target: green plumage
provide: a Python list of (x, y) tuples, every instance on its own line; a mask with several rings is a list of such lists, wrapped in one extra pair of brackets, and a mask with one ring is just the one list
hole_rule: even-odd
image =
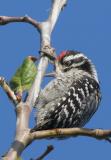
[(23, 159), (19, 157), (15, 160), (21, 160)]
[(36, 66), (34, 62), (36, 61), (36, 58), (34, 57), (28, 56), (30, 57), (28, 57), (24, 60), (22, 64), (17, 70), (15, 74), (12, 78), (10, 82), (10, 86), (13, 91), (17, 94), (18, 94), (22, 95), (23, 91), (29, 90), (35, 78), (37, 71), (37, 70)]

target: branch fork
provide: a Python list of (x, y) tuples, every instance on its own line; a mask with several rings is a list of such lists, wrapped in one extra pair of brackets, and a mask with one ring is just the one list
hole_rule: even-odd
[(4, 77), (0, 77), (0, 86), (2, 87), (9, 98), (13, 103), (15, 105), (17, 105), (18, 104), (18, 100), (15, 94), (14, 93), (11, 89), (7, 82), (6, 82)]

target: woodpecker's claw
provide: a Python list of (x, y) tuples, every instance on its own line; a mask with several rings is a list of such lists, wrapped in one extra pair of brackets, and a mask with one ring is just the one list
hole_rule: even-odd
[(30, 130), (30, 133), (32, 133), (36, 131), (38, 131), (38, 127), (36, 126)]
[(54, 72), (49, 73), (45, 74), (45, 77), (55, 77), (56, 75), (56, 73)]
[(40, 52), (42, 56), (47, 56), (51, 61), (51, 62), (55, 63), (54, 62), (56, 58), (55, 49), (53, 48), (48, 47), (50, 46), (45, 46), (42, 50), (38, 51)]

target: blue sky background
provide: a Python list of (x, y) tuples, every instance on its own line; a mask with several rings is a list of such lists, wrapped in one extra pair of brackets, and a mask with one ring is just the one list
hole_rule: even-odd
[[(81, 0), (68, 0), (68, 4), (64, 11), (61, 14), (57, 23), (54, 31), (52, 37), (52, 44), (56, 49), (57, 53), (63, 50), (70, 49), (75, 49), (84, 52), (87, 56), (91, 58), (95, 65), (96, 65), (101, 83), (102, 99), (99, 110), (97, 112), (91, 120), (85, 127), (92, 128), (102, 128), (106, 129), (111, 128), (111, 107), (110, 103), (111, 91), (111, 59), (111, 0)], [(37, 56), (40, 45), (39, 36), (35, 28), (28, 24), (22, 23), (15, 23), (3, 26), (0, 26), (0, 75), (4, 76), (8, 81), (14, 73), (17, 67), (21, 64), (25, 56), (32, 55)], [(45, 149), (47, 145), (52, 144), (55, 146), (55, 150), (44, 159), (47, 160), (71, 160), (75, 159), (82, 160), (80, 159), (91, 160), (98, 159), (105, 160), (105, 159), (109, 160), (111, 156), (111, 146), (108, 142), (102, 141), (98, 141), (94, 139), (85, 137), (79, 137), (77, 138), (71, 138), (67, 140), (58, 141), (56, 140), (42, 140), (36, 141), (25, 150), (22, 155), (23, 160), (28, 160), (32, 157), (36, 157), (42, 153)], [(50, 0), (15, 0), (0, 0), (0, 15), (17, 16), (23, 16), (27, 14), (32, 17), (40, 21), (44, 20), (47, 18), (50, 8)], [(14, 138), (15, 128), (16, 119), (12, 104), (9, 101), (7, 97), (0, 87), (0, 151), (0, 155), (7, 151)], [(44, 81), (44, 86), (46, 83)], [(33, 119), (31, 123), (32, 126)]]

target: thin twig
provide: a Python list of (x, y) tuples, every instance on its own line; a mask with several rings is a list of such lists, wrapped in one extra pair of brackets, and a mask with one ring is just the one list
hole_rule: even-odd
[(18, 22), (25, 22), (31, 24), (35, 27), (40, 31), (40, 23), (35, 20), (32, 18), (26, 15), (27, 16), (20, 17), (16, 17), (4, 16), (0, 16), (0, 25), (5, 25), (9, 23)]
[(111, 143), (111, 136), (104, 139), (110, 143)]
[(15, 104), (13, 105), (17, 105), (19, 103), (16, 96), (9, 86), (6, 82), (4, 78), (2, 77), (0, 77), (0, 85), (4, 90), (5, 92), (13, 103)]
[(30, 136), (32, 136), (32, 139), (40, 139), (52, 137), (54, 138), (55, 136), (55, 138), (64, 137), (62, 138), (67, 137), (71, 137), (69, 136), (73, 137), (82, 136), (86, 136), (98, 139), (98, 140), (102, 140), (102, 139), (107, 141), (110, 142), (111, 142), (110, 140), (111, 134), (111, 130), (94, 129), (80, 128), (63, 128), (65, 129), (59, 128), (61, 129), (54, 129), (50, 130), (38, 131), (32, 132)]
[(43, 160), (43, 158), (45, 158), (53, 149), (54, 151), (54, 149), (53, 145), (49, 145), (49, 147), (48, 145), (45, 151), (42, 155), (35, 159), (36, 160)]

